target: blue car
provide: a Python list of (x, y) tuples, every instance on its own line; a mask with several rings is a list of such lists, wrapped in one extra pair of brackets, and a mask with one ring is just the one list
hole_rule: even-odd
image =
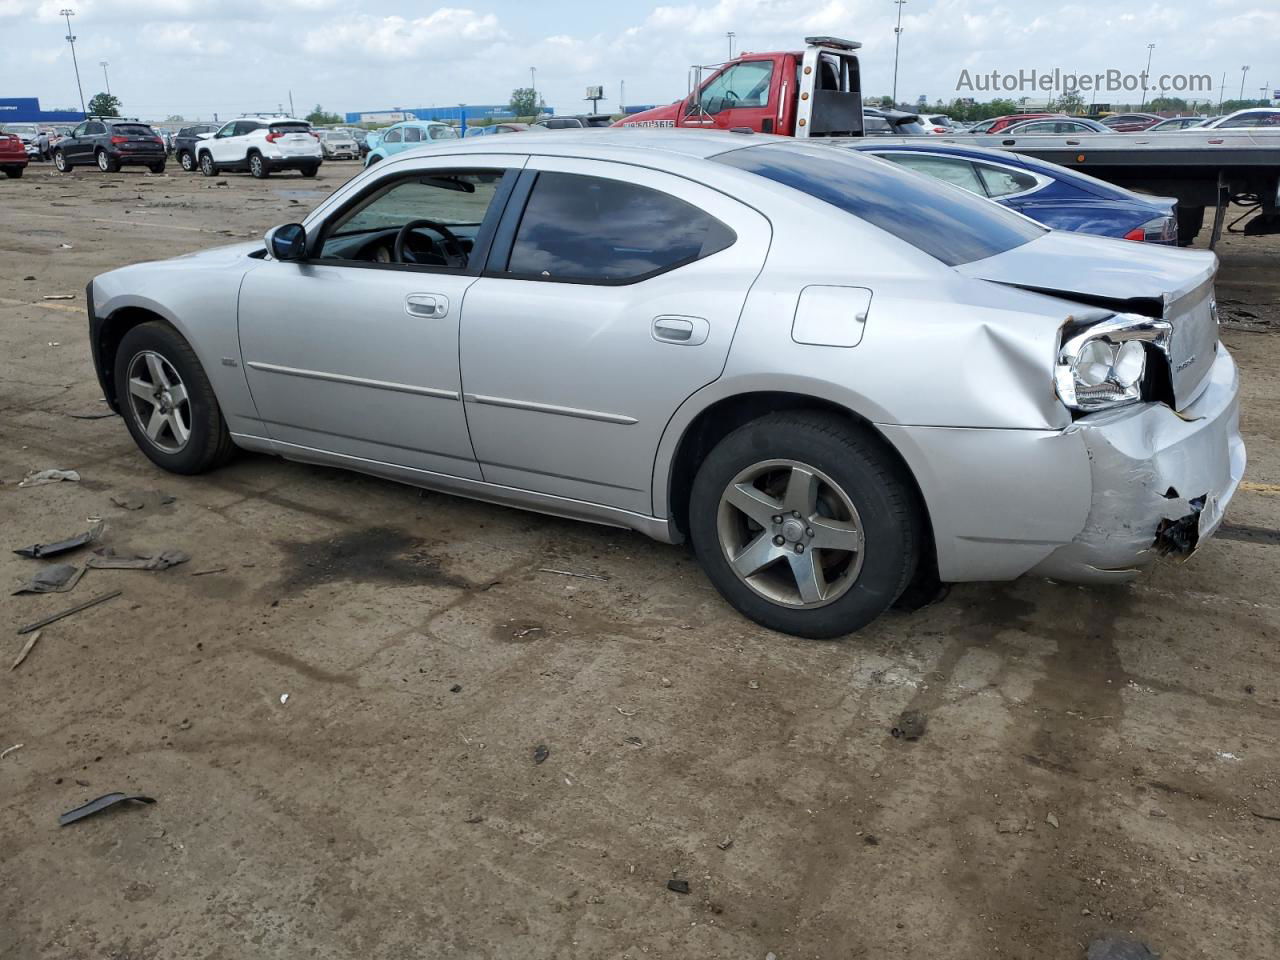
[(401, 151), (421, 146), (425, 143), (441, 140), (455, 140), (459, 138), (458, 131), (448, 124), (432, 121), (413, 120), (397, 123), (383, 130), (370, 133), (367, 140), (370, 149), (364, 163), (367, 167)]
[(894, 144), (873, 141), (851, 147), (953, 184), (990, 199), (1054, 229), (1131, 240), (1172, 245), (1177, 243), (1177, 199), (1137, 194), (1082, 173), (1016, 153), (980, 147), (930, 143)]

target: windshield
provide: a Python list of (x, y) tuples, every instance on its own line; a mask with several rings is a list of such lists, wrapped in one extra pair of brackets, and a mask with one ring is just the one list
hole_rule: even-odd
[(798, 190), (864, 220), (950, 266), (986, 259), (1042, 236), (1048, 230), (992, 202), (922, 175), (867, 158), (832, 150), (825, 146), (771, 144), (735, 150), (712, 158), (718, 162), (756, 174)]

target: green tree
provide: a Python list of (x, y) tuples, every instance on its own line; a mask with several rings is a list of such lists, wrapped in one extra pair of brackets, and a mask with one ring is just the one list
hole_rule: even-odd
[(1083, 114), (1086, 110), (1086, 100), (1077, 92), (1073, 91), (1062, 95), (1051, 107), (1061, 113), (1072, 115)]
[(174, 115), (170, 115), (166, 118), (166, 122), (185, 122), (185, 118), (181, 115), (177, 114), (172, 114)]
[(520, 87), (512, 91), (509, 103), (509, 108), (512, 114), (517, 117), (536, 116), (545, 105), (545, 101), (538, 96), (534, 88), (526, 88)]
[(119, 98), (109, 93), (101, 92), (92, 97), (88, 105), (88, 113), (92, 115), (114, 117), (120, 116), (121, 104)]
[(1147, 111), (1154, 113), (1162, 111), (1170, 111), (1185, 114), (1188, 110), (1188, 104), (1183, 98), (1177, 97), (1157, 97), (1147, 102)]
[(304, 118), (313, 125), (331, 125), (340, 124), (343, 118), (336, 114), (326, 112), (320, 104), (316, 104), (313, 110)]

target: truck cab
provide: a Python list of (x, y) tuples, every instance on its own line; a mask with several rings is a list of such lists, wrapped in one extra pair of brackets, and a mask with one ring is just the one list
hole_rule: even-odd
[(860, 136), (864, 133), (857, 42), (830, 37), (808, 37), (803, 52), (746, 53), (726, 63), (712, 66), (694, 66), (690, 72), (690, 94), (678, 102), (623, 118), (613, 125), (625, 127), (684, 127), (700, 129), (749, 129), (756, 132), (802, 137)]

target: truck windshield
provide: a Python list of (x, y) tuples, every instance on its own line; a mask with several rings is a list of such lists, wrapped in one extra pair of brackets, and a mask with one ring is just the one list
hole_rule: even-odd
[(948, 265), (955, 266), (996, 255), (1040, 237), (1047, 230), (997, 204), (910, 171), (824, 146), (792, 144), (770, 144), (734, 150), (714, 157), (716, 161), (789, 186), (866, 221)]

